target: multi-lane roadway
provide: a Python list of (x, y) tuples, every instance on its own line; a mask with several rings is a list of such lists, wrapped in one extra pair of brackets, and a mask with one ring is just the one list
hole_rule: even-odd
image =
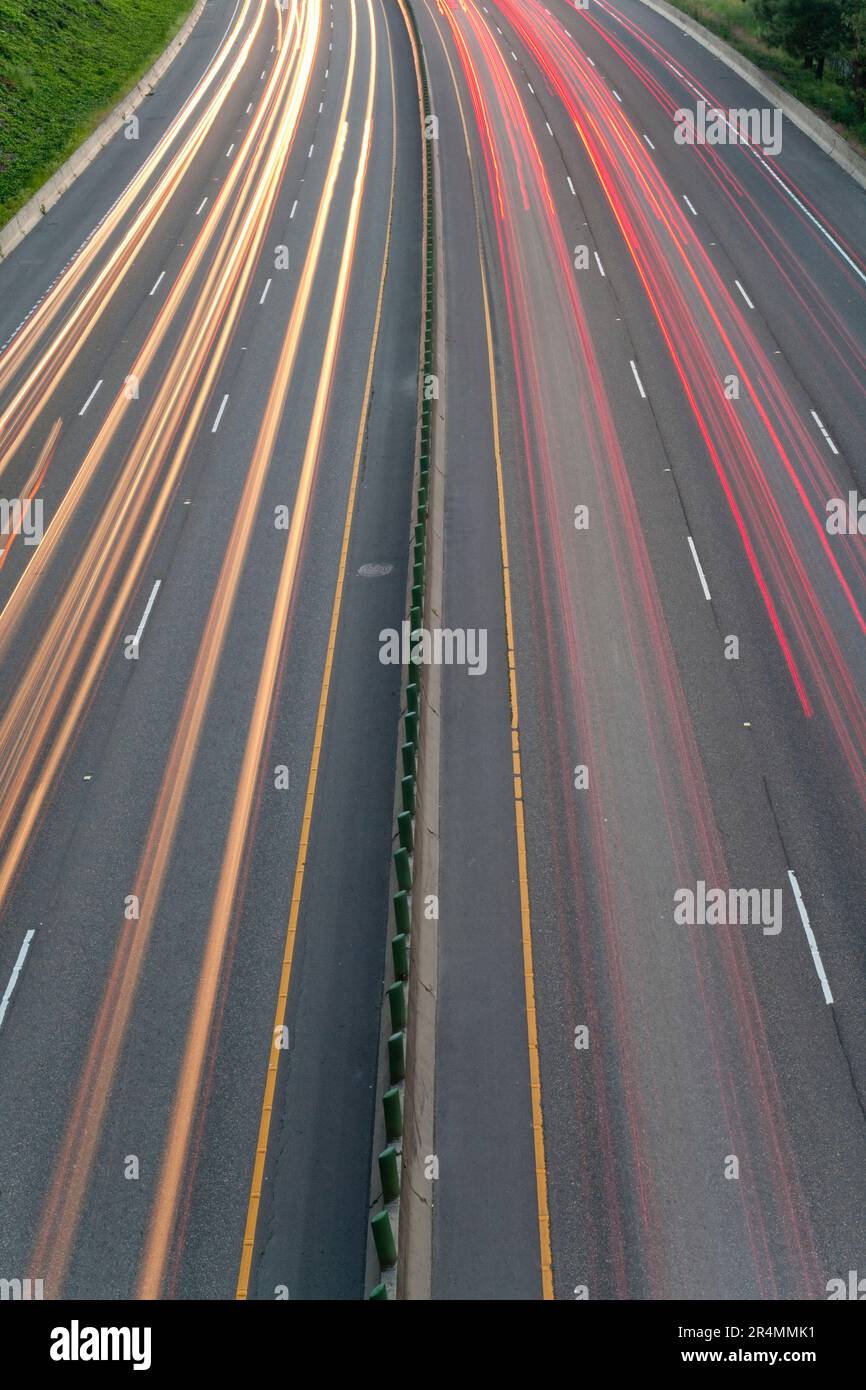
[[(780, 149), (676, 142), (678, 111), (767, 105), (738, 76), (641, 0), (413, 0), (430, 84), (441, 279), (444, 626), (487, 632), (486, 671), (442, 670), (436, 1086), (432, 1296), (438, 1298), (824, 1298), (828, 1279), (866, 1270), (866, 966), (862, 906), (866, 892), (866, 562), (862, 536), (828, 531), (827, 501), (865, 489), (866, 194), (786, 119)], [(421, 133), (412, 46), (399, 0), (213, 0), (140, 115), (138, 140), (119, 135), (0, 269), (0, 495), (42, 503), (41, 543), (17, 535), (0, 556), (0, 1107), (0, 1275), (43, 1277), (47, 1297), (363, 1297), (401, 670), (380, 664), (378, 633), (404, 615), (420, 325)], [(679, 920), (704, 884), (759, 921)]]
[[(861, 189), (785, 120), (781, 150), (676, 143), (677, 111), (767, 105), (716, 58), (640, 1), (419, 0), (417, 7), (439, 132), (448, 345), (445, 621), (494, 633), (485, 680), (444, 671), (441, 878), (434, 1297), (744, 1298), (815, 1297), (866, 1259), (864, 951), (863, 947), (866, 633), (863, 537), (827, 535), (826, 501), (863, 487), (866, 200)], [(676, 895), (699, 886), (766, 892), (779, 911), (752, 924), (679, 924)]]
[(303, 0), (280, 7), (262, 0), (214, 0), (139, 116), (139, 139), (122, 132), (1, 268), (0, 453), (4, 495), (40, 501), (45, 534), (37, 547), (18, 534), (2, 554), (2, 857), (0, 977), (15, 984), (1, 1025), (0, 1262), (5, 1277), (42, 1277), (46, 1297), (357, 1296), (364, 1272), (369, 1143), (383, 962), (399, 672), (378, 663), (378, 631), (403, 613), (418, 355), (420, 170), (415, 79), (403, 19), (376, 0)]

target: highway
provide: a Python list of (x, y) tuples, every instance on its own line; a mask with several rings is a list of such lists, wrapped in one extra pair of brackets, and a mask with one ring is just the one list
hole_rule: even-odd
[[(780, 148), (677, 143), (678, 111), (762, 104), (740, 77), (642, 0), (407, 0), (416, 16), (438, 129), (427, 147), (435, 168), (443, 508), (443, 628), (486, 633), (486, 667), (441, 669), (436, 1012), (435, 1159), (419, 1195), (432, 1213), (432, 1297), (437, 1300), (824, 1299), (829, 1280), (866, 1272), (866, 554), (863, 535), (828, 530), (827, 502), (866, 494), (866, 194), (787, 119)], [(380, 633), (405, 617), (418, 401), (423, 155), (414, 55), (401, 0), (213, 0), (139, 114), (138, 139), (120, 132), (0, 268), (0, 497), (30, 499), (42, 537), (2, 537), (0, 596), (0, 1276), (43, 1278), (47, 1298), (357, 1300), (364, 1298), (388, 931), (402, 669), (380, 662)], [(725, 896), (721, 922), (701, 909), (711, 891)]]
[[(755, 106), (756, 95), (702, 48), (638, 0), (597, 0), (587, 9), (559, 0), (420, 0), (417, 9), (439, 129), (447, 322), (445, 624), (490, 629), (488, 677), (443, 671), (439, 986), (433, 1296), (437, 1298), (816, 1298), (866, 1256), (864, 1089), (864, 554), (860, 535), (827, 535), (825, 503), (863, 487), (866, 204), (861, 190), (786, 120), (782, 151), (676, 144), (673, 115), (701, 99), (726, 108)], [(766, 891), (779, 912), (745, 924), (679, 924), (676, 895), (699, 885)]]
[(415, 77), (403, 19), (378, 0), (211, 1), (165, 78), (139, 110), (139, 139), (120, 133), (0, 269), (0, 457), (4, 494), (42, 504), (41, 543), (10, 536), (0, 557), (0, 648), (2, 652), (0, 976), (13, 987), (0, 1024), (0, 1263), (9, 1278), (39, 1269), (47, 1298), (358, 1298), (363, 1280), (370, 1140), (382, 981), (400, 673), (378, 663), (378, 631), (403, 615), (418, 362), (420, 170)]

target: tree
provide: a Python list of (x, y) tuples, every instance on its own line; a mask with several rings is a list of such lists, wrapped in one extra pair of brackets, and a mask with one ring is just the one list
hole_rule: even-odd
[(826, 56), (842, 51), (849, 37), (845, 23), (846, 13), (850, 0), (756, 0), (756, 13), (765, 35), (771, 42), (781, 46), (794, 56), (802, 58), (807, 69), (814, 68), (819, 81), (823, 76)]
[(866, 115), (866, 0), (848, 0), (844, 21), (847, 40), (846, 51), (853, 64), (853, 86), (858, 115), (861, 119)]

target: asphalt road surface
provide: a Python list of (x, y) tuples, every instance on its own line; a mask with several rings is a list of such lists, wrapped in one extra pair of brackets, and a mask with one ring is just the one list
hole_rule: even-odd
[[(866, 835), (866, 558), (863, 536), (827, 530), (827, 501), (866, 490), (866, 194), (786, 120), (780, 145), (677, 143), (677, 112), (762, 106), (748, 85), (640, 0), (413, 0), (429, 74), (444, 255), (445, 626), (486, 632), (486, 670), (443, 669), (441, 780), (433, 1297), (439, 1299), (781, 1299), (826, 1297), (827, 1280), (866, 1270)], [(403, 618), (415, 434), (420, 297), (421, 151), (412, 47), (396, 0), (211, 0), (176, 61), (140, 110), (137, 140), (119, 135), (0, 268), (0, 495), (31, 499), (43, 535), (6, 538), (0, 572), (0, 1276), (44, 1278), (46, 1297), (363, 1298), (401, 671), (379, 663), (378, 633)], [(724, 895), (725, 919), (700, 914), (707, 891)]]
[(22, 960), (0, 1030), (0, 1265), (5, 1277), (43, 1277), (46, 1297), (359, 1297), (362, 1292), (379, 1013), (384, 966), (399, 670), (379, 664), (378, 631), (403, 616), (415, 423), (420, 291), (420, 156), (414, 71), (404, 20), (381, 0), (305, 1), (279, 9), (263, 0), (213, 0), (163, 81), (140, 109), (137, 141), (122, 132), (0, 269), (0, 433), (4, 495), (41, 501), (44, 535), (38, 547), (15, 535), (0, 558), (3, 729), (0, 975), (4, 989)]
[[(749, 108), (762, 103), (718, 61), (638, 0), (468, 3), (417, 3), (439, 130), (448, 332), (445, 625), (490, 629), (487, 676), (446, 668), (443, 701), (441, 906), (434, 1296), (440, 1298), (824, 1298), (827, 1281), (866, 1262), (864, 951), (864, 539), (826, 534), (826, 500), (863, 488), (866, 198), (858, 187), (786, 121), (781, 151), (675, 143), (675, 112), (698, 104)], [(754, 918), (734, 906), (734, 923), (677, 921), (678, 893), (753, 889)]]

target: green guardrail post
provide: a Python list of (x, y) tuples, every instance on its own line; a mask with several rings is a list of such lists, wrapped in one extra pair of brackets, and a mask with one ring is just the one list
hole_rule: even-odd
[(402, 980), (398, 980), (387, 989), (392, 1029), (395, 1033), (406, 1027), (406, 997), (405, 986)]
[(415, 775), (416, 766), (415, 749), (413, 743), (406, 742), (401, 745), (401, 753), (403, 772), (403, 776)]
[(408, 893), (411, 889), (411, 869), (408, 852), (403, 847), (395, 852), (394, 857), (397, 881), (400, 889)]
[(402, 890), (394, 895), (393, 902), (396, 928), (398, 933), (407, 934), (411, 931), (408, 891)]
[(418, 709), (418, 704), (419, 690), (416, 682), (412, 681), (407, 686), (406, 691), (407, 707), (410, 712), (417, 713)]
[(386, 1203), (394, 1202), (400, 1195), (400, 1175), (397, 1149), (392, 1144), (378, 1154), (378, 1162), (383, 1200)]
[(417, 749), (418, 739), (418, 718), (417, 713), (411, 712), (407, 712), (405, 719), (405, 731), (407, 736), (407, 740), (412, 742), (413, 746)]
[(396, 1263), (397, 1255), (393, 1232), (388, 1212), (383, 1211), (373, 1218), (371, 1223), (379, 1264), (382, 1269), (390, 1268)]
[(389, 1037), (388, 1042), (389, 1075), (392, 1086), (405, 1079), (405, 1052), (404, 1033), (396, 1032)]
[(401, 783), (402, 799), (404, 811), (412, 815), (415, 813), (415, 778), (411, 775), (401, 778)]
[(383, 1283), (379, 1283), (374, 1287), (369, 1296), (368, 1301), (388, 1301), (387, 1286)]
[(390, 1143), (401, 1137), (403, 1133), (403, 1122), (401, 1098), (399, 1087), (394, 1086), (388, 1089), (383, 1096), (383, 1109), (386, 1137)]
[(408, 936), (401, 933), (392, 938), (392, 958), (396, 980), (405, 981), (408, 977), (409, 967)]
[(397, 821), (398, 836), (403, 849), (411, 853), (414, 844), (412, 826), (412, 815), (405, 811), (398, 814)]

